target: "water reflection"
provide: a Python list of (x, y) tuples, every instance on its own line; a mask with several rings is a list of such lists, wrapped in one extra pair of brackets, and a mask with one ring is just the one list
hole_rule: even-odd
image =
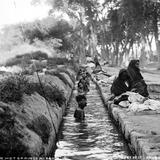
[(59, 139), (59, 143), (57, 145), (58, 148), (55, 152), (55, 160), (107, 160), (111, 159), (112, 160), (125, 159), (124, 157), (131, 154), (130, 153), (126, 145), (123, 141), (121, 135), (119, 135), (116, 129), (112, 124), (110, 118), (109, 120), (108, 114), (103, 105), (100, 98), (95, 90), (95, 86), (93, 84), (88, 95), (87, 94), (87, 99), (88, 103), (85, 109), (85, 120), (79, 122), (75, 121), (73, 115), (75, 108), (76, 104), (73, 97), (70, 109), (69, 108), (65, 117), (64, 116), (64, 121), (62, 127), (62, 131)]

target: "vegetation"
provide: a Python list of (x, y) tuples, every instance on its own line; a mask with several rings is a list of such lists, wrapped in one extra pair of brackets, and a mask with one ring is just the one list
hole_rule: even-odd
[(21, 55), (17, 55), (16, 58), (19, 59), (24, 59), (24, 58), (37, 60), (48, 59), (48, 55), (47, 54), (42, 52), (43, 51), (36, 51), (32, 53), (30, 53), (26, 54), (28, 53)]
[(57, 87), (58, 86), (53, 86), (52, 84), (52, 86), (48, 84), (44, 84), (43, 82), (42, 86), (40, 83), (29, 83), (26, 87), (26, 89), (24, 93), (31, 95), (32, 94), (35, 92), (36, 92), (42, 96), (43, 97), (50, 102), (54, 102), (52, 101), (58, 102), (56, 103), (60, 106), (62, 106), (62, 103), (63, 105), (65, 101), (66, 101), (64, 96), (64, 92)]
[(11, 67), (15, 65), (21, 66), (23, 64), (24, 66), (24, 63), (27, 64), (28, 67), (31, 63), (30, 59), (26, 57), (25, 58), (21, 58), (17, 57), (19, 58), (16, 57), (14, 58), (12, 58), (6, 61), (5, 66), (7, 67)]
[(22, 55), (18, 55), (14, 58), (9, 59), (5, 64), (5, 66), (11, 66), (9, 67), (16, 65), (24, 67), (28, 67), (31, 63), (32, 65), (32, 61), (30, 60), (46, 60), (48, 59), (48, 55), (47, 54), (42, 52), (43, 51), (35, 51), (35, 52), (23, 54)]
[(55, 57), (51, 58), (49, 58), (47, 62), (47, 66), (54, 67), (58, 65), (65, 65), (66, 64), (67, 65), (71, 63), (71, 61), (65, 58)]
[(65, 84), (70, 86), (71, 89), (72, 87), (70, 83), (69, 83), (65, 76), (56, 70), (57, 71), (50, 71), (45, 73), (48, 74), (58, 77), (61, 81), (62, 79), (62, 82), (66, 83)]
[[(131, 58), (140, 58), (140, 60), (145, 62), (153, 60), (154, 55), (156, 53), (160, 60), (160, 50), (159, 33), (160, 5), (157, 1), (147, 0), (107, 0), (102, 1), (90, 0), (46, 0), (46, 3), (50, 4), (53, 8), (50, 10), (49, 15), (52, 15), (53, 12), (59, 10), (66, 14), (70, 17), (70, 23), (60, 18), (56, 18), (53, 16), (49, 16), (45, 19), (21, 25), (16, 25), (8, 27), (4, 30), (4, 38), (1, 42), (6, 42), (7, 38), (9, 40), (8, 47), (10, 49), (17, 44), (25, 42), (37, 47), (40, 45), (47, 46), (51, 50), (56, 48), (56, 53), (70, 54), (77, 63), (86, 63), (86, 55), (93, 56), (96, 54), (100, 54), (103, 60), (109, 61), (113, 65), (122, 65), (123, 63)], [(154, 41), (156, 45), (156, 52), (154, 52), (152, 45)], [(33, 0), (33, 4), (41, 2), (41, 0)], [(51, 62), (54, 66), (54, 62), (49, 61)], [(3, 45), (0, 47), (7, 47)]]
[(63, 73), (63, 72), (67, 74), (69, 76), (73, 83), (75, 82), (75, 78), (74, 75), (73, 75), (68, 71), (64, 68), (57, 68), (57, 72), (59, 72)]
[[(140, 60), (146, 62), (146, 58), (149, 61), (153, 60), (154, 55), (154, 51), (152, 47), (152, 43), (155, 42), (156, 46), (156, 52), (160, 62), (160, 51), (159, 34), (160, 4), (158, 1), (146, 0), (117, 0), (119, 1), (111, 0), (105, 0), (102, 2), (94, 0), (65, 0), (61, 1), (57, 0), (48, 0), (46, 1), (54, 7), (56, 7), (51, 11), (54, 12), (55, 8), (64, 12), (70, 16), (71, 20), (75, 20), (77, 24), (75, 30), (71, 32), (70, 41), (72, 45), (71, 51), (79, 57), (80, 62), (85, 63), (85, 56), (88, 55), (95, 56), (93, 55), (101, 53), (102, 59), (109, 61), (113, 65), (120, 65), (130, 58), (140, 58)], [(96, 46), (99, 46), (100, 51), (98, 51)], [(36, 2), (40, 2), (42, 0), (36, 0)]]
[(56, 101), (60, 106), (65, 102), (65, 99), (63, 91), (61, 90), (56, 86), (51, 86), (48, 84), (46, 84), (42, 83), (42, 85), (39, 83), (31, 83), (25, 76), (19, 75), (13, 75), (15, 76), (10, 76), (6, 78), (0, 82), (0, 101), (6, 102), (20, 102), (21, 104), (22, 100), (23, 94), (27, 94), (30, 95), (36, 92), (50, 102)]
[(11, 76), (4, 79), (0, 81), (0, 101), (7, 102), (14, 102), (21, 101), (22, 99), (23, 93), (25, 93), (27, 83), (28, 84), (29, 84), (27, 79), (24, 77), (22, 77), (18, 75), (16, 76)]
[(43, 142), (43, 143), (48, 144), (49, 139), (51, 130), (51, 126), (52, 128), (51, 124), (47, 118), (43, 115), (41, 116), (40, 116), (35, 119), (30, 123), (27, 124), (27, 127), (36, 133), (40, 136)]

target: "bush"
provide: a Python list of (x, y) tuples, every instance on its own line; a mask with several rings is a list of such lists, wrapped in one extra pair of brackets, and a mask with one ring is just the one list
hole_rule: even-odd
[(10, 76), (5, 79), (4, 78), (1, 82), (0, 80), (0, 101), (7, 102), (14, 102), (21, 101), (22, 99), (23, 94), (25, 91), (26, 85), (28, 82), (28, 80), (23, 76), (16, 75), (14, 76)]
[(75, 83), (75, 78), (72, 74), (71, 76), (71, 73), (64, 68), (59, 68), (58, 67), (57, 72), (62, 72), (63, 74), (63, 72), (67, 74), (69, 76), (73, 83)]
[(41, 51), (36, 51), (31, 54), (31, 55), (33, 59), (37, 60), (48, 59), (48, 55), (45, 53)]
[(75, 60), (70, 60), (70, 64), (69, 68), (73, 69), (76, 73), (77, 72), (79, 71), (79, 64), (74, 61)]
[(64, 96), (64, 92), (61, 90), (56, 86), (54, 86), (50, 84), (46, 85), (47, 84), (42, 84), (42, 85), (39, 83), (29, 83), (29, 85), (28, 85), (26, 90), (25, 93), (30, 95), (34, 93), (35, 92), (36, 92), (42, 96), (43, 97), (50, 102), (54, 102), (53, 101), (57, 102), (60, 107), (66, 100)]
[(48, 55), (45, 53), (41, 51), (37, 51), (33, 52), (20, 55), (18, 55), (14, 58), (21, 59), (31, 59), (29, 60), (33, 59), (37, 60), (48, 59)]
[(26, 59), (31, 59), (31, 55), (29, 53), (25, 53), (27, 54), (18, 55), (17, 54), (15, 58), (19, 59), (28, 58)]
[(71, 85), (66, 78), (60, 73), (57, 71), (59, 70), (56, 71), (46, 72), (46, 74), (49, 74), (57, 77), (65, 83), (65, 84), (70, 86), (71, 89), (73, 87)]
[(42, 86), (40, 83), (31, 83), (25, 76), (19, 75), (13, 75), (15, 76), (11, 76), (5, 79), (0, 82), (0, 101), (2, 101), (6, 103), (9, 102), (22, 102), (23, 93), (31, 95), (32, 94), (35, 92), (39, 93), (40, 95), (50, 102), (54, 102), (53, 101), (57, 102), (60, 107), (66, 100), (64, 96), (64, 92), (57, 87), (50, 84), (44, 84), (43, 82)]
[(21, 73), (21, 75), (31, 75), (35, 72), (34, 71), (28, 68), (27, 68), (23, 69), (23, 71)]
[(8, 60), (5, 64), (6, 67), (11, 67), (15, 65), (19, 65), (18, 66), (22, 65), (24, 68), (24, 66), (28, 66), (32, 63), (28, 57), (26, 56), (22, 58), (21, 56), (17, 56), (14, 58), (12, 58)]
[(66, 65), (71, 63), (68, 59), (64, 58), (54, 57), (53, 58), (49, 58), (47, 64), (49, 66), (53, 66), (62, 65)]
[(39, 60), (48, 59), (48, 55), (46, 53), (39, 51), (35, 51), (35, 52), (23, 54), (22, 55), (18, 55), (14, 58), (9, 59), (6, 63), (5, 66), (10, 66), (19, 65), (23, 65), (24, 68), (24, 64), (26, 66), (28, 66), (32, 63), (31, 61), (32, 59), (37, 60)]
[(12, 67), (10, 66), (18, 65), (22, 63), (22, 60), (17, 58), (11, 58), (13, 59), (9, 59), (5, 64), (5, 66)]
[(51, 126), (52, 128), (51, 124), (47, 118), (43, 115), (39, 116), (31, 121), (31, 122), (27, 124), (27, 127), (32, 130), (40, 136), (43, 142), (43, 143), (48, 144), (49, 139), (51, 130)]
[(52, 68), (57, 66), (58, 65), (62, 65), (67, 66), (67, 67), (72, 69), (76, 72), (78, 72), (79, 68), (78, 70), (79, 67), (78, 64), (73, 61), (75, 60), (69, 60), (66, 58), (55, 57), (51, 58), (48, 58), (47, 65), (47, 67), (48, 65), (50, 69), (52, 66)]

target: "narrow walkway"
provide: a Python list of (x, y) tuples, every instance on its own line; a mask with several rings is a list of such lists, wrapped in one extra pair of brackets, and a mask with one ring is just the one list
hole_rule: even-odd
[(112, 123), (105, 108), (103, 106), (101, 99), (98, 94), (96, 87), (93, 83), (91, 83), (90, 90), (87, 96), (87, 102), (88, 100), (87, 106), (85, 109), (85, 120), (82, 122), (76, 122), (73, 116), (75, 108), (75, 101), (74, 96), (70, 106), (67, 111), (66, 116), (64, 116), (64, 120), (62, 124), (61, 130), (61, 134), (59, 138), (59, 142), (57, 144), (57, 149), (55, 152), (55, 160), (109, 160), (109, 159), (113, 160), (124, 159), (125, 156), (130, 156), (129, 150), (127, 146), (123, 140), (121, 135), (119, 135), (115, 127)]

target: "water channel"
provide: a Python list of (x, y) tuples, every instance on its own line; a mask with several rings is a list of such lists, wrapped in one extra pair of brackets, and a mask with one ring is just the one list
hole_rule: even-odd
[(112, 123), (107, 111), (104, 106), (102, 101), (97, 92), (96, 87), (93, 83), (91, 83), (90, 90), (87, 95), (87, 106), (85, 109), (85, 120), (81, 122), (76, 122), (73, 116), (75, 109), (76, 102), (74, 96), (73, 97), (64, 117), (60, 131), (59, 137), (59, 141), (57, 144), (57, 148), (55, 152), (55, 160), (114, 160), (125, 159), (126, 156), (131, 156), (131, 153), (121, 134), (119, 134), (116, 127)]

